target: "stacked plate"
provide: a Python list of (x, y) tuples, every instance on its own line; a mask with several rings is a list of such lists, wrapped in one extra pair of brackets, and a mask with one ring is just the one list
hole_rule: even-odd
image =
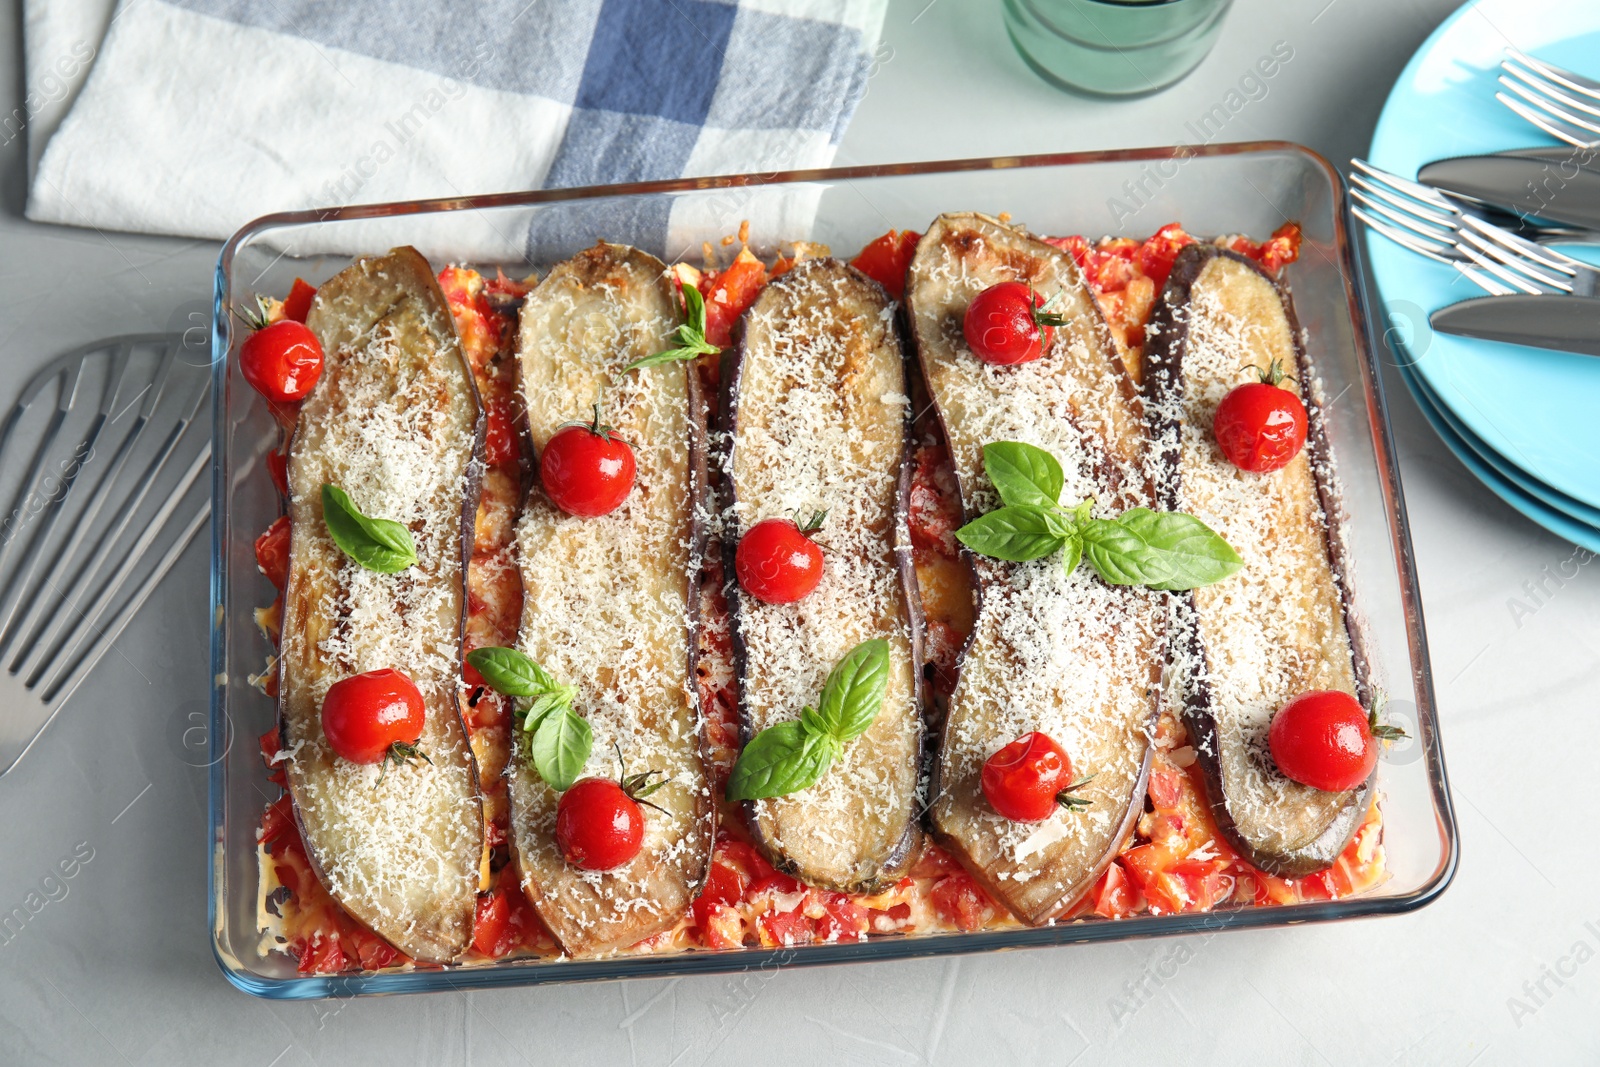
[[(1559, 536), (1600, 552), (1600, 358), (1445, 335), (1429, 330), (1427, 316), (1441, 307), (1485, 294), (1449, 266), (1429, 260), (1369, 231), (1365, 235), (1371, 277), (1380, 301), (1372, 312), (1421, 411), (1448, 446), (1474, 474), (1512, 507)], [(1368, 158), (1376, 168), (1410, 177), (1429, 161), (1554, 143), (1495, 100), (1500, 65), (1508, 46), (1594, 78), (1600, 78), (1600, 5), (1591, 0), (1477, 0), (1462, 7), (1424, 43), (1400, 76), (1381, 114)], [(1564, 245), (1562, 252), (1600, 265), (1600, 247)]]

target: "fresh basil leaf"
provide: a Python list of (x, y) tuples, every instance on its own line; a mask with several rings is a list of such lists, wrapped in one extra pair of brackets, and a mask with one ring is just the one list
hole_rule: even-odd
[(324, 520), (330, 535), (337, 546), (362, 567), (379, 573), (394, 574), (406, 570), (417, 562), (417, 555), (410, 532), (404, 525), (391, 520), (369, 517), (361, 513), (342, 489), (330, 484), (323, 484), (321, 491)]
[(1157, 585), (1174, 577), (1164, 556), (1150, 547), (1137, 533), (1114, 520), (1090, 519), (1078, 528), (1083, 544), (1084, 556), (1103, 580), (1112, 585)]
[(1080, 534), (1075, 529), (1066, 539), (1063, 549), (1062, 559), (1065, 574), (1069, 576), (1077, 569), (1083, 556), (1084, 544)]
[(1168, 579), (1151, 587), (1166, 590), (1185, 590), (1214, 583), (1228, 577), (1243, 566), (1243, 560), (1226, 541), (1195, 516), (1181, 512), (1156, 512), (1143, 508), (1135, 508), (1121, 514), (1117, 522), (1143, 539), (1153, 552), (1160, 554), (1170, 574)]
[(837, 744), (827, 736), (808, 731), (799, 720), (791, 720), (768, 728), (757, 734), (745, 747), (733, 768), (726, 789), (726, 797), (731, 801), (761, 799), (789, 794), (813, 786), (826, 772), (837, 753)]
[(706, 313), (702, 294), (695, 285), (681, 284), (680, 288), (682, 293), (685, 311), (685, 320), (684, 325), (703, 337), (706, 327)]
[(592, 731), (587, 721), (567, 707), (548, 713), (538, 725), (530, 743), (530, 756), (539, 775), (553, 789), (562, 793), (572, 786), (582, 772), (592, 747)]
[(475, 649), (467, 654), (466, 662), (477, 670), (491, 688), (498, 692), (512, 697), (531, 698), (550, 692), (570, 691), (575, 696), (575, 687), (561, 685), (553, 676), (525, 654), (516, 649), (496, 646), (488, 646)]
[(694, 359), (702, 355), (716, 354), (721, 351), (717, 346), (709, 344), (705, 338), (706, 318), (703, 298), (694, 285), (682, 285), (681, 289), (685, 306), (685, 322), (674, 331), (678, 346), (636, 360), (626, 365), (621, 373), (625, 374), (633, 370), (677, 361)]
[(1049, 508), (1057, 505), (1064, 485), (1064, 474), (1059, 463), (1051, 453), (1037, 447), (1019, 442), (1002, 441), (984, 445), (983, 450), (984, 471), (1005, 505), (1033, 505)]
[(1050, 554), (1061, 547), (1071, 532), (1066, 519), (1050, 509), (1033, 505), (1014, 505), (1003, 507), (974, 519), (956, 531), (956, 537), (973, 552), (993, 558), (1016, 562), (1032, 560)]
[(860, 643), (833, 668), (825, 683), (811, 729), (818, 729), (842, 745), (858, 737), (868, 729), (881, 710), (888, 685), (889, 645), (887, 639), (877, 638)]

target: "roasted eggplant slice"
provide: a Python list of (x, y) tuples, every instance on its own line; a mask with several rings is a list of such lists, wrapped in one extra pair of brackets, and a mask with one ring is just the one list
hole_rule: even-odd
[[(321, 286), (306, 321), (326, 353), (323, 375), (299, 412), (288, 459), (292, 548), (284, 609), (279, 712), (287, 780), (310, 859), (329, 891), (350, 913), (409, 956), (427, 962), (451, 961), (470, 941), (485, 835), (474, 762), (456, 704), (464, 609), (464, 562), (470, 551), (482, 431), (473, 380), (460, 350), (451, 315), (427, 261), (412, 248), (399, 248), (382, 257), (360, 260)], [(335, 757), (321, 730), (320, 708), (327, 689), (342, 677), (390, 666), (408, 674), (427, 702), (426, 724), (417, 746), (428, 758), (381, 770)], [(335, 545), (322, 518), (321, 486), (334, 483), (366, 514), (401, 522), (411, 530), (419, 562), (395, 575), (363, 569)]]
[(631, 361), (672, 347), (679, 316), (664, 264), (637, 249), (602, 243), (559, 265), (526, 297), (520, 323), (521, 382), (532, 443), (540, 451), (561, 425), (590, 419), (592, 404), (602, 404), (601, 419), (631, 445), (638, 465), (635, 487), (619, 509), (598, 519), (567, 516), (535, 485), (519, 520), (517, 543), (525, 596), (518, 648), (580, 694), (573, 705), (594, 731), (586, 777), (657, 772), (667, 781), (650, 795), (643, 847), (634, 860), (616, 870), (589, 873), (567, 865), (553, 837), (558, 795), (522, 756), (508, 766), (513, 850), (525, 892), (562, 947), (571, 955), (588, 955), (627, 947), (674, 925), (699, 891), (708, 870), (714, 814), (704, 761), (694, 678), (705, 468), (697, 377), (692, 366), (673, 362), (620, 374)]
[[(939, 839), (1021, 920), (1035, 925), (1059, 916), (1094, 883), (1128, 835), (1142, 807), (1165, 645), (1165, 595), (1140, 588), (1108, 586), (1084, 566), (1067, 576), (1059, 557), (1018, 564), (974, 558), (980, 607), (949, 704), (936, 766), (931, 819)], [(964, 509), (969, 519), (999, 504), (983, 472), (981, 449), (985, 443), (1016, 439), (1048, 450), (1063, 463), (1066, 505), (1091, 497), (1106, 514), (1156, 503), (1146, 470), (1147, 440), (1141, 405), (1093, 298), (1069, 255), (983, 215), (957, 214), (936, 219), (919, 244), (908, 274), (907, 298), (918, 355), (948, 439)], [(1081, 811), (1059, 810), (1043, 823), (1016, 824), (992, 811), (978, 782), (984, 760), (1010, 741), (1032, 730), (1044, 731), (1066, 749), (1078, 774), (1095, 776), (1081, 791), (1091, 806)], [(989, 366), (973, 356), (963, 338), (962, 319), (972, 298), (992, 284), (1013, 279), (1030, 282), (1070, 324), (1056, 329), (1041, 359), (1010, 367)]]
[[(1365, 815), (1373, 783), (1339, 794), (1294, 783), (1276, 771), (1267, 747), (1267, 731), (1276, 709), (1306, 689), (1338, 689), (1371, 701), (1347, 623), (1346, 591), (1341, 580), (1337, 538), (1330, 539), (1329, 516), (1336, 516), (1320, 412), (1308, 383), (1300, 335), (1287, 294), (1245, 256), (1198, 244), (1181, 251), (1151, 322), (1146, 382), (1167, 507), (1191, 512), (1208, 524), (1242, 555), (1250, 581), (1221, 584), (1174, 596), (1172, 675), (1169, 692), (1179, 699), (1219, 826), (1238, 850), (1260, 869), (1285, 877), (1303, 874), (1332, 865)], [(1223, 456), (1211, 430), (1216, 408), (1227, 393), (1276, 361), (1289, 377), (1280, 384), (1299, 393), (1311, 417), (1309, 446), (1282, 470), (1261, 475), (1238, 470)]]
[(804, 705), (815, 702), (830, 669), (860, 642), (882, 637), (890, 644), (890, 681), (882, 709), (867, 732), (851, 744), (817, 785), (790, 795), (748, 802), (748, 819), (763, 850), (775, 865), (810, 884), (845, 892), (876, 891), (901, 876), (916, 845), (921, 738), (919, 630), (906, 515), (909, 478), (906, 442), (909, 408), (904, 360), (895, 329), (893, 303), (879, 285), (837, 259), (805, 260), (767, 286), (745, 317), (742, 344), (726, 356), (724, 429), (730, 436), (724, 467), (728, 511), (723, 530), (729, 576), (738, 541), (753, 524), (770, 517), (826, 512), (821, 538), (828, 548), (823, 579), (814, 591), (795, 604), (765, 604), (731, 583), (730, 596), (744, 738), (775, 723), (798, 718)]

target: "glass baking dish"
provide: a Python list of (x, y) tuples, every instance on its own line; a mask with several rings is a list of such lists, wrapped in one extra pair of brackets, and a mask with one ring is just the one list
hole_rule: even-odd
[[(876, 960), (1343, 919), (1413, 910), (1438, 897), (1456, 869), (1457, 833), (1446, 785), (1417, 580), (1381, 381), (1358, 299), (1339, 176), (1321, 156), (1292, 143), (1264, 142), (847, 168), (460, 198), (278, 214), (252, 222), (227, 241), (219, 260), (213, 321), (214, 459), (210, 917), (215, 954), (227, 978), (245, 992), (272, 998), (311, 998)], [(1261, 238), (1291, 218), (1304, 227), (1302, 256), (1286, 273), (1328, 403), (1327, 433), (1342, 487), (1356, 623), (1365, 629), (1374, 682), (1390, 695), (1390, 716), (1414, 738), (1391, 750), (1380, 769), (1389, 880), (1365, 895), (1336, 901), (1068, 923), (1036, 929), (894, 935), (853, 943), (629, 956), (583, 961), (540, 959), (368, 975), (301, 977), (288, 956), (266, 950), (257, 931), (256, 831), (264, 804), (273, 796), (254, 739), (274, 722), (274, 704), (247, 683), (273, 652), (251, 613), (275, 594), (254, 563), (253, 540), (278, 513), (263, 464), (276, 432), (263, 402), (240, 378), (232, 353), (241, 336), (232, 313), (260, 294), (283, 295), (297, 275), (319, 283), (358, 255), (413, 243), (439, 266), (451, 261), (503, 267), (517, 276), (567, 257), (601, 237), (635, 243), (666, 260), (690, 257), (750, 219), (753, 248), (770, 256), (780, 242), (810, 239), (848, 256), (890, 227), (920, 229), (942, 211), (1007, 212), (1036, 233), (1145, 236), (1174, 219), (1196, 234), (1243, 233)]]

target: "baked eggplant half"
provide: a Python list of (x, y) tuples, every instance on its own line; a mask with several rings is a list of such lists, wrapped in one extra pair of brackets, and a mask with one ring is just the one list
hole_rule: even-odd
[(878, 284), (838, 259), (806, 260), (769, 284), (744, 316), (742, 342), (724, 357), (724, 547), (730, 576), (739, 539), (761, 520), (793, 514), (826, 516), (819, 537), (828, 546), (823, 576), (815, 591), (791, 605), (764, 603), (731, 581), (729, 595), (744, 740), (776, 723), (799, 718), (803, 707), (816, 700), (832, 667), (862, 641), (883, 637), (889, 644), (889, 680), (883, 706), (867, 731), (848, 745), (817, 784), (789, 795), (747, 802), (746, 815), (758, 843), (773, 865), (813, 885), (844, 892), (874, 892), (901, 877), (917, 844), (922, 735), (918, 606), (907, 523), (909, 403), (904, 359), (895, 326), (893, 302)]
[[(1166, 507), (1191, 512), (1218, 532), (1242, 556), (1251, 579), (1174, 595), (1170, 693), (1180, 704), (1219, 827), (1236, 849), (1258, 868), (1283, 877), (1326, 868), (1336, 860), (1367, 812), (1373, 781), (1347, 792), (1327, 792), (1293, 782), (1278, 772), (1269, 754), (1267, 734), (1274, 711), (1307, 689), (1337, 689), (1353, 694), (1367, 707), (1371, 697), (1351, 631), (1338, 539), (1329, 523), (1337, 516), (1321, 414), (1309, 382), (1301, 336), (1288, 295), (1250, 259), (1209, 245), (1193, 245), (1180, 252), (1152, 319), (1147, 355), (1146, 388)], [(1308, 410), (1308, 446), (1280, 471), (1259, 474), (1239, 470), (1224, 457), (1211, 429), (1217, 406), (1228, 392), (1276, 364), (1288, 376), (1278, 384), (1297, 392)]]
[[(1068, 574), (1054, 555), (1025, 564), (972, 557), (979, 605), (943, 726), (930, 813), (936, 835), (1000, 901), (1025, 923), (1039, 924), (1059, 916), (1095, 883), (1142, 812), (1152, 733), (1160, 704), (1160, 662), (1165, 652), (1165, 595), (1144, 588), (1108, 585), (1083, 566)], [(1070, 255), (982, 214), (955, 214), (938, 217), (923, 236), (908, 271), (907, 302), (923, 373), (948, 440), (964, 512), (969, 520), (1000, 503), (982, 468), (983, 445), (1016, 440), (1048, 450), (1061, 462), (1065, 476), (1063, 506), (1093, 498), (1097, 513), (1155, 506), (1142, 406), (1098, 308)], [(981, 791), (980, 773), (986, 759), (1022, 734), (1042, 730), (1067, 750), (1077, 774), (1094, 776), (1079, 793), (1090, 804), (1081, 811), (1058, 810), (1042, 823), (1014, 823), (994, 812)], [(963, 317), (972, 298), (993, 284), (1013, 280), (1027, 281), (1063, 319), (1038, 360), (1005, 368), (974, 357), (963, 337)]]
[[(306, 322), (323, 346), (325, 361), (320, 379), (300, 410), (289, 448), (290, 565), (284, 604), (279, 711), (287, 781), (310, 861), (335, 900), (384, 939), (416, 960), (445, 963), (461, 953), (471, 936), (485, 837), (475, 764), (456, 702), (465, 605), (464, 568), (470, 549), (481, 443), (480, 408), (445, 299), (426, 260), (412, 248), (397, 248), (385, 256), (359, 260), (319, 288)], [(336, 757), (322, 731), (320, 708), (330, 686), (344, 677), (392, 667), (409, 675), (424, 698), (427, 720), (416, 747), (428, 757), (385, 769)], [(322, 485), (335, 484), (364, 514), (403, 523), (411, 533), (418, 562), (397, 574), (364, 569), (332, 540), (322, 513)]]
[(649, 795), (642, 848), (630, 863), (601, 873), (567, 864), (553, 836), (559, 795), (521, 754), (508, 765), (512, 845), (524, 891), (564, 950), (575, 957), (624, 948), (673, 926), (699, 891), (709, 867), (714, 812), (704, 759), (694, 671), (706, 469), (697, 377), (693, 366), (677, 361), (621, 373), (632, 361), (673, 347), (680, 316), (664, 263), (632, 247), (602, 243), (557, 266), (527, 296), (521, 313), (518, 350), (529, 436), (537, 452), (567, 423), (590, 420), (593, 405), (602, 404), (600, 416), (633, 450), (638, 470), (632, 491), (617, 510), (597, 518), (572, 517), (560, 511), (538, 485), (531, 490), (518, 521), (517, 547), (525, 597), (517, 648), (578, 693), (572, 708), (588, 720), (594, 743), (582, 777), (656, 773), (665, 784)]

